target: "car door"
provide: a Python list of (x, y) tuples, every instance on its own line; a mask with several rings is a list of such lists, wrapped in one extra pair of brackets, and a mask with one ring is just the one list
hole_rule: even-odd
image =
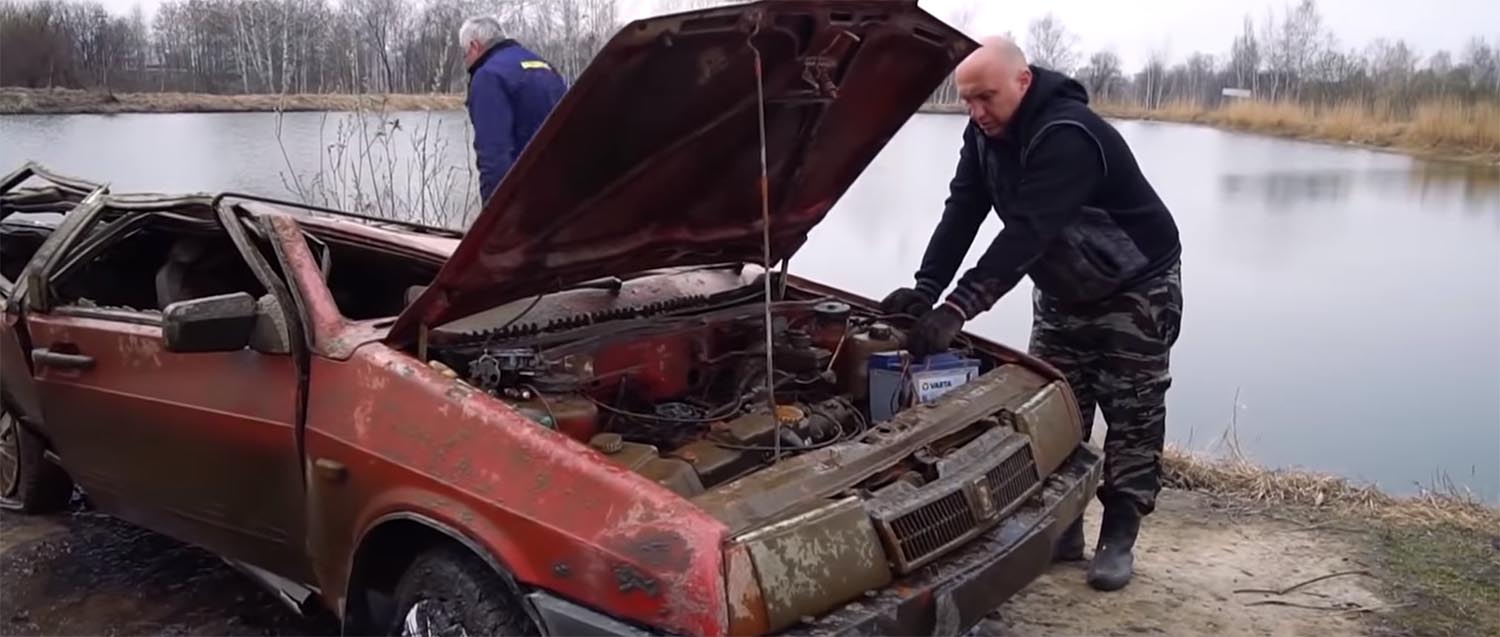
[[(149, 275), (155, 246), (130, 244), (153, 231), (171, 236), (171, 215), (133, 220), (141, 228), (113, 233), (101, 228), (52, 263), (37, 282), (46, 292), (31, 297), (25, 314), (36, 383), (47, 433), (65, 468), (101, 510), (297, 581), (308, 581), (303, 538), (303, 489), (296, 431), (298, 381), (296, 363), (289, 353), (266, 353), (249, 347), (226, 351), (182, 353), (166, 349), (161, 308), (119, 305), (134, 294), (128, 286), (154, 284), (161, 294), (162, 267)], [(219, 265), (252, 257), (234, 247), (218, 218), (208, 213), (194, 228), (194, 240), (208, 241)], [(170, 286), (184, 301), (193, 299), (193, 285)], [(109, 280), (94, 284), (80, 278), (110, 271)], [(179, 245), (172, 242), (159, 258), (171, 260)], [(77, 295), (84, 290), (107, 300)]]

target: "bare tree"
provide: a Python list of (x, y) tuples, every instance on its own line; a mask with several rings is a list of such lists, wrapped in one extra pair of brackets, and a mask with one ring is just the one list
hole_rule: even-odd
[(1367, 57), (1370, 62), (1370, 72), (1380, 95), (1399, 108), (1408, 109), (1414, 106), (1408, 95), (1418, 62), (1418, 55), (1402, 40), (1391, 41), (1381, 38), (1376, 40), (1370, 45)]
[(1267, 91), (1268, 98), (1274, 101), (1278, 99), (1282, 90), (1290, 80), (1292, 62), (1282, 30), (1276, 28), (1274, 11), (1268, 6), (1259, 40), (1263, 51), (1262, 58), (1265, 71), (1270, 84)]
[(1165, 92), (1166, 61), (1167, 57), (1165, 51), (1160, 49), (1153, 49), (1149, 55), (1146, 65), (1137, 76), (1137, 83), (1142, 92), (1142, 103), (1147, 108), (1153, 109), (1158, 108), (1163, 104)]
[(1032, 21), (1028, 26), (1027, 53), (1031, 63), (1067, 74), (1071, 73), (1077, 62), (1076, 43), (1076, 36), (1068, 32), (1060, 20), (1050, 12), (1041, 18)]
[[(952, 8), (945, 18), (945, 22), (962, 33), (970, 30), (977, 13), (978, 6), (976, 0), (971, 0), (962, 3)], [(952, 105), (960, 103), (954, 75), (950, 73), (939, 86), (929, 100), (932, 103), (944, 105)]]
[(1466, 46), (1463, 58), (1467, 73), (1470, 89), (1495, 91), (1500, 92), (1500, 41), (1494, 49), (1483, 38), (1475, 36)]
[[(545, 57), (572, 83), (621, 24), (620, 7), (643, 7), (665, 12), (719, 6), (732, 0), (586, 0), (163, 0), (151, 21), (139, 7), (116, 15), (95, 0), (0, 0), (0, 86), (77, 87), (111, 90), (264, 93), (456, 92), (466, 89), (467, 77), (455, 35), (463, 18), (482, 13), (496, 15), (511, 36)], [(1133, 99), (1150, 108), (1178, 98), (1216, 104), (1222, 87), (1250, 88), (1257, 97), (1323, 105), (1354, 101), (1409, 111), (1433, 97), (1471, 102), (1500, 100), (1500, 44), (1476, 36), (1457, 52), (1419, 53), (1401, 40), (1377, 40), (1364, 46), (1341, 48), (1324, 24), (1315, 0), (1284, 0), (1292, 3), (1257, 20), (1246, 15), (1241, 31), (1221, 54), (1194, 52), (1178, 57), (1156, 49), (1137, 72), (1127, 72), (1110, 51), (1095, 52), (1080, 67), (1075, 38), (1052, 13), (1029, 25), (1025, 45), (1034, 63), (1064, 71), (1075, 70), (1095, 100)], [(967, 0), (952, 6), (944, 19), (963, 32), (971, 28), (979, 0)], [(950, 76), (931, 95), (932, 103), (957, 104), (958, 93)]]
[(1260, 46), (1256, 37), (1251, 17), (1247, 14), (1244, 19), (1242, 33), (1234, 39), (1231, 49), (1229, 67), (1234, 76), (1234, 80), (1236, 88), (1249, 88), (1252, 93), (1258, 93), (1258, 80), (1261, 62), (1261, 53)]
[(1088, 63), (1079, 72), (1079, 79), (1083, 82), (1091, 97), (1096, 100), (1107, 101), (1111, 99), (1113, 93), (1117, 91), (1123, 80), (1121, 60), (1118, 55), (1111, 51), (1099, 51), (1090, 56)]
[(1183, 67), (1183, 75), (1178, 97), (1196, 103), (1201, 104), (1210, 102), (1219, 89), (1216, 80), (1216, 63), (1213, 56), (1196, 52), (1191, 54)]
[(1329, 37), (1323, 30), (1322, 19), (1314, 0), (1301, 0), (1295, 9), (1288, 12), (1283, 21), (1281, 42), (1287, 75), (1295, 97), (1300, 95), (1303, 80), (1309, 73), (1311, 68), (1323, 51), (1330, 47)]

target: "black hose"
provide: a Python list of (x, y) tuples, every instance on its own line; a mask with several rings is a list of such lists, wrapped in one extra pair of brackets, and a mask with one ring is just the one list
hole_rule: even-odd
[(701, 417), (683, 418), (664, 416), (634, 412), (611, 406), (585, 394), (584, 396), (600, 408), (615, 414), (627, 417), (662, 422), (670, 422), (694, 424), (705, 424), (718, 421), (740, 409), (744, 401), (743, 396), (730, 403), (713, 410)]

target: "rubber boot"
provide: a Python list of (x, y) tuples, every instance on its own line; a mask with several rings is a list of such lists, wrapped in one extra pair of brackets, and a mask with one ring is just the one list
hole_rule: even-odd
[(1089, 586), (1102, 591), (1115, 591), (1129, 584), (1133, 571), (1133, 547), (1137, 537), (1142, 517), (1135, 506), (1129, 503), (1105, 504), (1099, 539), (1087, 576)]
[(1075, 562), (1084, 560), (1084, 547), (1083, 520), (1082, 515), (1066, 528), (1054, 545), (1053, 562)]

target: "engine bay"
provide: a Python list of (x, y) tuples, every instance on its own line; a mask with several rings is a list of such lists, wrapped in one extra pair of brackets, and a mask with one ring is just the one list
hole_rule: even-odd
[[(899, 356), (905, 342), (904, 317), (883, 317), (834, 299), (781, 300), (771, 304), (770, 352), (767, 357), (766, 307), (759, 301), (680, 309), (555, 331), (500, 329), (431, 348), (430, 364), (502, 400), (533, 421), (591, 446), (618, 464), (654, 480), (685, 497), (692, 497), (792, 456), (865, 436), (878, 426), (871, 414), (897, 412), (917, 399), (911, 393), (871, 396), (871, 357)], [(994, 362), (967, 350), (988, 369)]]

